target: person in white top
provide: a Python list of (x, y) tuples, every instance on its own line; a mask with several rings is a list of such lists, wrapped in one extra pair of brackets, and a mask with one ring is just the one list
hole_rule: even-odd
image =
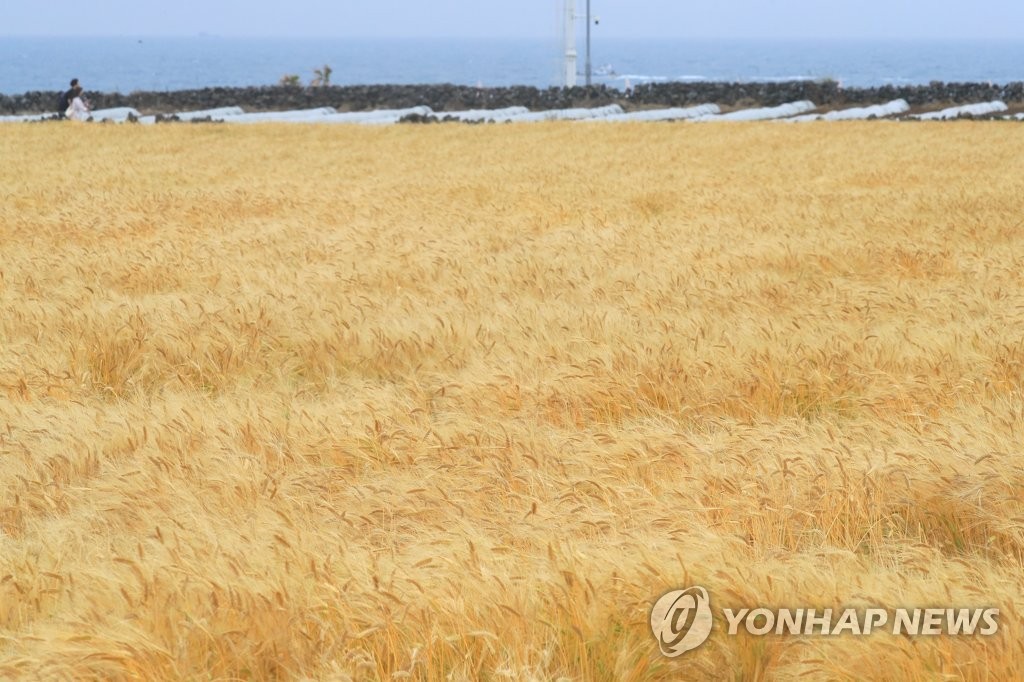
[(90, 116), (90, 109), (88, 105), (82, 97), (82, 90), (81, 86), (76, 86), (72, 91), (69, 105), (65, 113), (67, 117), (72, 120), (83, 121), (88, 120)]

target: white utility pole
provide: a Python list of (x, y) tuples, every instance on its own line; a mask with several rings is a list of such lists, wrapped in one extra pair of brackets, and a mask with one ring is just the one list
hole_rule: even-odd
[(586, 86), (589, 87), (592, 85), (592, 73), (591, 50), (591, 0), (586, 0), (586, 59), (585, 64)]
[(565, 15), (564, 19), (565, 27), (564, 39), (565, 43), (563, 85), (567, 87), (575, 87), (577, 83), (577, 65), (575, 0), (564, 0), (565, 8)]

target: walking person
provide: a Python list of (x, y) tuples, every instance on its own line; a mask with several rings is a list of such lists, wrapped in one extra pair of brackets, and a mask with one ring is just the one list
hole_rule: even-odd
[(58, 117), (62, 119), (67, 117), (67, 110), (71, 104), (73, 97), (74, 90), (79, 84), (79, 78), (73, 78), (70, 82), (70, 89), (63, 91), (58, 100), (57, 109)]
[(70, 101), (65, 113), (68, 119), (79, 121), (84, 121), (90, 119), (90, 108), (82, 96), (83, 90), (81, 86), (76, 84), (69, 92), (70, 96)]

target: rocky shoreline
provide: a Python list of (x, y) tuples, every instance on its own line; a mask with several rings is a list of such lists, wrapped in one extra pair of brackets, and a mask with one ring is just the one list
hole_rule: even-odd
[[(309, 87), (294, 86), (222, 87), (160, 92), (86, 93), (94, 108), (130, 107), (152, 115), (239, 105), (251, 111), (276, 111), (330, 106), (342, 111), (394, 109), (425, 105), (437, 112), (526, 106), (533, 111), (618, 104), (627, 110), (714, 103), (724, 107), (772, 106), (807, 99), (823, 107), (872, 105), (903, 98), (913, 107), (922, 107), (1001, 100), (1009, 104), (1024, 103), (1024, 81), (1006, 84), (933, 82), (926, 85), (886, 86), (867, 88), (844, 88), (839, 82), (829, 80), (752, 83), (702, 82), (646, 83), (624, 90), (603, 86), (541, 89), (526, 86), (487, 88), (446, 84), (430, 85), (372, 85)], [(59, 91), (33, 91), (18, 95), (0, 95), (0, 115), (46, 113), (55, 109)]]

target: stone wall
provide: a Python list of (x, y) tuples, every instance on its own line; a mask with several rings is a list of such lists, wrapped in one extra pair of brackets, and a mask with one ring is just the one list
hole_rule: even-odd
[[(835, 81), (794, 81), (766, 83), (727, 83), (715, 82), (639, 84), (627, 91), (604, 86), (542, 89), (527, 86), (491, 88), (449, 85), (390, 85), (336, 86), (317, 88), (278, 86), (235, 88), (221, 87), (163, 92), (103, 93), (86, 92), (94, 108), (131, 106), (145, 113), (167, 113), (238, 105), (250, 111), (286, 110), (330, 106), (345, 111), (355, 111), (425, 105), (437, 111), (522, 106), (538, 110), (619, 103), (626, 109), (662, 106), (683, 106), (702, 103), (714, 103), (724, 106), (773, 106), (787, 102), (807, 99), (824, 106), (875, 104), (903, 97), (913, 106), (931, 104), (966, 104), (1000, 99), (1009, 103), (1024, 102), (1024, 83), (1018, 82), (1002, 85), (979, 83), (934, 83), (917, 86), (886, 86), (874, 88), (843, 88)], [(17, 95), (0, 95), (0, 114), (27, 114), (54, 111), (59, 95), (56, 91), (35, 91)]]
[(709, 102), (727, 106), (772, 106), (805, 99), (824, 106), (881, 104), (896, 99), (904, 99), (913, 106), (932, 104), (965, 104), (999, 100), (1009, 103), (1024, 102), (1024, 83), (1018, 82), (1002, 85), (983, 83), (953, 83), (933, 82), (927, 85), (887, 86), (868, 88), (844, 88), (834, 81), (795, 81), (776, 83), (659, 83), (639, 85), (633, 89), (628, 100), (631, 104), (678, 106)]

